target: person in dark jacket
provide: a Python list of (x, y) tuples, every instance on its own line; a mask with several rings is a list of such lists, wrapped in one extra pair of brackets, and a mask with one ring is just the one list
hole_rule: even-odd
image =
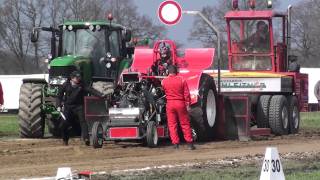
[(177, 75), (177, 67), (171, 64), (168, 68), (169, 76), (162, 81), (162, 86), (165, 92), (167, 102), (166, 106), (166, 110), (171, 141), (175, 149), (179, 149), (179, 142), (180, 144), (179, 136), (177, 131), (178, 127), (178, 120), (180, 125), (185, 139), (188, 144), (190, 150), (194, 150), (195, 148), (193, 144), (193, 137), (192, 137), (190, 121), (188, 113), (189, 106), (191, 101), (190, 94), (187, 83), (182, 77)]
[(70, 80), (65, 82), (59, 90), (57, 100), (57, 106), (58, 111), (61, 111), (63, 105), (63, 114), (62, 121), (60, 125), (64, 145), (68, 145), (69, 135), (69, 129), (74, 119), (72, 118), (77, 118), (79, 123), (81, 127), (81, 137), (86, 145), (90, 145), (87, 122), (85, 121), (83, 108), (84, 100), (84, 96), (90, 94), (101, 97), (104, 97), (104, 95), (90, 87), (85, 86), (82, 82), (80, 73), (77, 71), (73, 71), (70, 76)]
[(3, 105), (4, 103), (3, 92), (2, 86), (0, 81), (0, 109)]
[(318, 109), (320, 106), (320, 79), (316, 84), (314, 88), (314, 93), (318, 101)]

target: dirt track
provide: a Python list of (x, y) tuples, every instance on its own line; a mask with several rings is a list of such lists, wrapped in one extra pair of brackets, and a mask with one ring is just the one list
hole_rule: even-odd
[(267, 146), (277, 146), (280, 153), (297, 152), (320, 152), (320, 134), (316, 132), (312, 133), (269, 138), (266, 140), (257, 140), (246, 142), (233, 141), (213, 142), (201, 144), (197, 144), (197, 150), (193, 151), (189, 151), (183, 146), (178, 150), (173, 150), (171, 146), (166, 145), (162, 145), (158, 148), (151, 149), (144, 147), (137, 143), (106, 143), (102, 149), (95, 149), (81, 145), (78, 139), (72, 139), (69, 146), (62, 146), (60, 140), (56, 139), (26, 140), (17, 139), (5, 140), (0, 140), (0, 179), (15, 179), (25, 177), (54, 176), (58, 167), (66, 166), (70, 166), (75, 170), (81, 171), (82, 170), (105, 171), (109, 172), (113, 171), (126, 169), (160, 165), (170, 165), (194, 162), (205, 162), (208, 160), (213, 160), (250, 155), (253, 156), (263, 154)]

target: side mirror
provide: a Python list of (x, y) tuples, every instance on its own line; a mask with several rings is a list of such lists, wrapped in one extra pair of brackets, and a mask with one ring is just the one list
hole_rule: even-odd
[(124, 40), (127, 42), (131, 41), (132, 33), (132, 31), (128, 29), (127, 28), (124, 32)]
[(31, 42), (33, 42), (34, 43), (38, 41), (39, 35), (39, 30), (35, 28), (33, 28), (31, 34)]

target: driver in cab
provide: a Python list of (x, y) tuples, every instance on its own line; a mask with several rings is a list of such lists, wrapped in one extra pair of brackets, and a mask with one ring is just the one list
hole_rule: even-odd
[(253, 51), (264, 52), (269, 50), (270, 48), (270, 40), (268, 26), (264, 21), (258, 21), (256, 25), (256, 32), (254, 33), (243, 42), (243, 43), (246, 47), (245, 51), (248, 49)]

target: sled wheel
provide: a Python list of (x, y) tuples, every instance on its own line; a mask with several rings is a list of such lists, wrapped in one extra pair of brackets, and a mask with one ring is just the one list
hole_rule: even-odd
[(94, 123), (92, 127), (92, 144), (94, 148), (102, 148), (104, 139), (103, 138), (103, 127), (101, 123), (99, 122), (94, 122)]
[(282, 95), (276, 95), (271, 98), (269, 113), (269, 123), (272, 133), (276, 135), (283, 135), (288, 134), (289, 126), (289, 116), (288, 103), (286, 97)]
[(260, 128), (268, 128), (269, 126), (269, 108), (271, 97), (271, 95), (261, 95), (259, 99), (257, 109), (257, 127)]
[(158, 136), (156, 124), (154, 121), (149, 121), (147, 125), (147, 132), (146, 130), (147, 134), (146, 136), (147, 146), (150, 147), (156, 147), (158, 143)]

